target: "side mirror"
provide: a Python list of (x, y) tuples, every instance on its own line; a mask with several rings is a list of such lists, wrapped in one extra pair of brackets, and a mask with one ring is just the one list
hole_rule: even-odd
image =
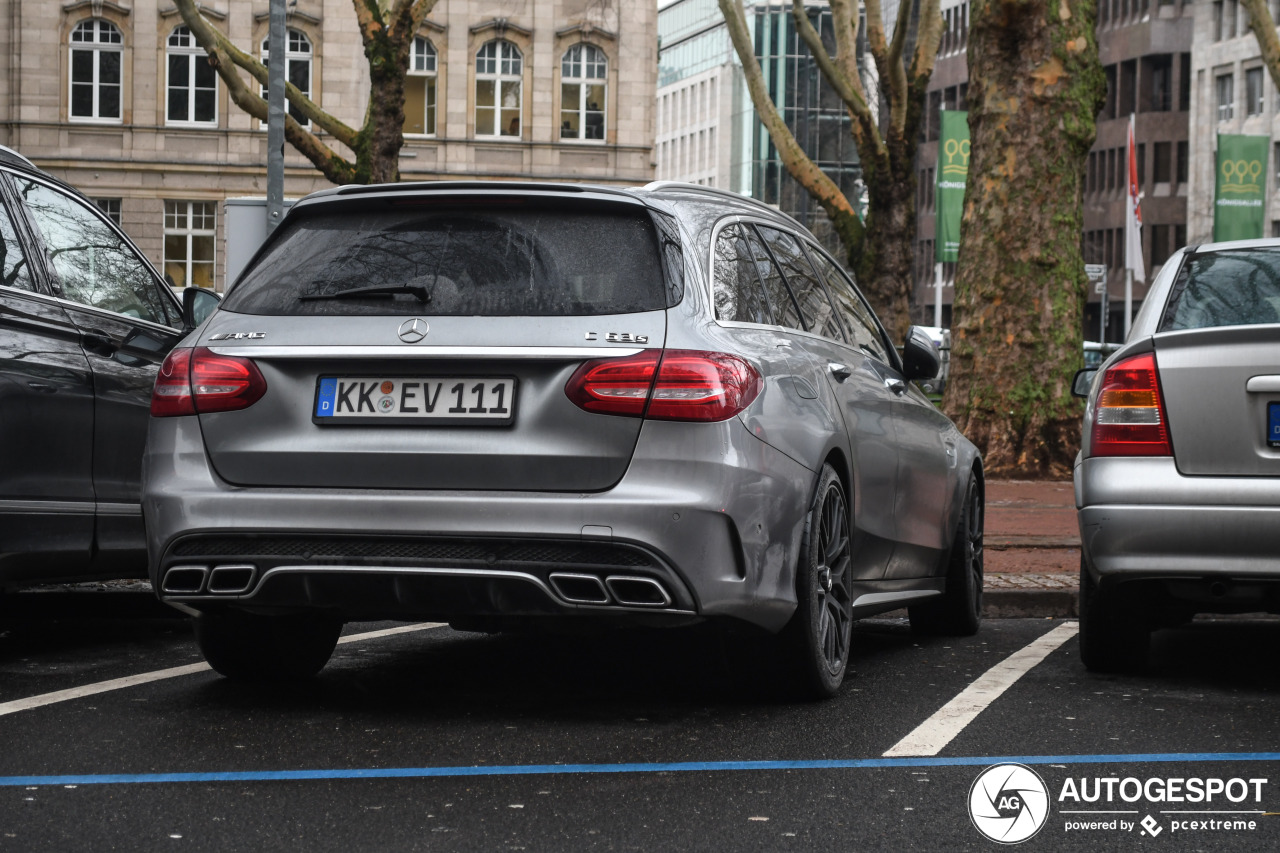
[(187, 286), (182, 293), (182, 318), (184, 330), (189, 331), (200, 325), (217, 306), (222, 299), (215, 291), (195, 286)]
[(1087, 398), (1095, 375), (1099, 370), (1095, 367), (1080, 369), (1074, 376), (1071, 393), (1074, 397)]
[(925, 380), (937, 377), (940, 367), (939, 355), (937, 349), (927, 333), (913, 325), (908, 331), (902, 351), (902, 357), (905, 377), (908, 381)]

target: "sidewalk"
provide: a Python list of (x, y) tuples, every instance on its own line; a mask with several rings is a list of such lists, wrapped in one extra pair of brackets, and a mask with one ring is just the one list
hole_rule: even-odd
[(994, 480), (987, 482), (985, 537), (985, 615), (989, 618), (1014, 617), (1065, 617), (1078, 615), (1077, 609), (1080, 544), (1072, 483), (1068, 481), (1051, 482)]

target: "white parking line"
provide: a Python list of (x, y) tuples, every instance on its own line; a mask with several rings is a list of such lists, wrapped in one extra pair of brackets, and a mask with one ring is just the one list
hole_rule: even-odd
[[(210, 670), (208, 663), (198, 663), (129, 676), (25, 698), (0, 704), (0, 716), (138, 685)], [(442, 627), (445, 623), (422, 623), (344, 636), (337, 640), (339, 644), (368, 640), (406, 633)]]
[(884, 757), (935, 756), (988, 706), (1026, 673), (1077, 633), (1079, 629), (1078, 623), (1070, 622), (1058, 626), (990, 669), (900, 741), (884, 753)]

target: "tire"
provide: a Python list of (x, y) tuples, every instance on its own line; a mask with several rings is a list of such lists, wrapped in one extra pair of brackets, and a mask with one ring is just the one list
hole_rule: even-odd
[(1081, 558), (1079, 611), (1080, 615), (1079, 644), (1082, 663), (1091, 671), (1111, 673), (1136, 671), (1145, 667), (1148, 658), (1150, 642), (1150, 629), (1143, 613), (1126, 607), (1123, 599), (1115, 589), (1105, 590), (1094, 580), (1088, 568), (1087, 560), (1082, 552)]
[(195, 633), (198, 644), (206, 660), (215, 671), (230, 679), (249, 682), (298, 681), (313, 677), (325, 666), (332, 654), (342, 627), (341, 620), (324, 615), (310, 614), (279, 616), (263, 616), (238, 613), (206, 614), (195, 619)]
[(983, 493), (975, 472), (970, 478), (960, 516), (949, 554), (945, 590), (942, 596), (908, 608), (910, 623), (914, 633), (948, 636), (970, 636), (976, 634), (981, 626), (984, 582), (984, 552), (983, 543), (985, 506)]
[(842, 684), (848, 665), (852, 625), (850, 516), (843, 485), (831, 465), (823, 465), (819, 478), (815, 498), (807, 517), (796, 579), (798, 606), (782, 637), (788, 669), (798, 694), (808, 700), (834, 697)]

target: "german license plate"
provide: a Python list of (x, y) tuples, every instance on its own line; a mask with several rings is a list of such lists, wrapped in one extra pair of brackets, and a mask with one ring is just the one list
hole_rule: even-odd
[(391, 424), (504, 425), (513, 422), (515, 404), (516, 380), (512, 377), (430, 377), (320, 376), (317, 382), (313, 420), (316, 424)]
[(1268, 404), (1268, 423), (1267, 442), (1270, 447), (1280, 447), (1280, 403), (1272, 402)]

